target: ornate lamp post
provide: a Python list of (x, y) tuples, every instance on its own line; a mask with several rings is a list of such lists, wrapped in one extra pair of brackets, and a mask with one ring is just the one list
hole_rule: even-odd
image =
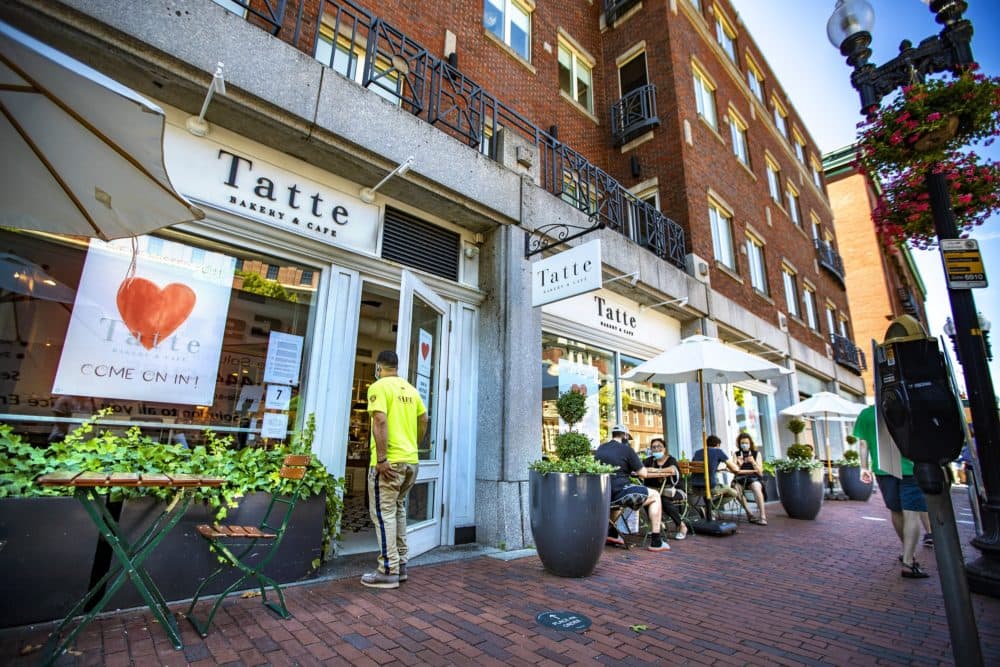
[[(908, 41), (902, 42), (898, 56), (879, 66), (869, 63), (871, 38), (870, 30), (874, 21), (874, 12), (866, 0), (839, 0), (827, 25), (828, 36), (854, 69), (851, 76), (852, 86), (859, 92), (862, 114), (873, 114), (884, 96), (897, 88), (923, 79), (926, 75), (947, 71), (955, 72), (973, 63), (971, 48), (972, 24), (961, 17), (969, 5), (963, 0), (930, 0), (929, 7), (943, 28), (939, 34), (925, 38), (916, 48)], [(971, 289), (948, 289), (957, 343), (963, 368), (976, 437), (976, 445), (986, 496), (981, 505), (983, 532), (971, 541), (983, 555), (965, 566), (969, 585), (975, 591), (1000, 597), (1000, 425), (996, 398), (987, 363), (986, 348)], [(959, 238), (946, 179), (931, 166), (926, 173), (926, 184), (938, 240)]]
[[(981, 331), (986, 351), (986, 357), (988, 362), (992, 362), (993, 358), (991, 343), (990, 344), (989, 335), (991, 328), (991, 322), (983, 316), (980, 311), (977, 316), (980, 331)], [(946, 335), (950, 338), (957, 360), (961, 363), (956, 340), (956, 331), (951, 317), (947, 317), (943, 329)]]

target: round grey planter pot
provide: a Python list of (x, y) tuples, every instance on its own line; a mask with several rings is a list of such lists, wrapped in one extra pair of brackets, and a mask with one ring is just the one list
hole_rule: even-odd
[(838, 473), (841, 487), (846, 495), (852, 500), (863, 501), (867, 501), (871, 495), (873, 490), (873, 482), (865, 483), (860, 479), (860, 466), (840, 466)]
[(607, 534), (610, 499), (610, 483), (608, 474), (592, 475), (577, 475), (565, 473), (540, 474), (529, 470), (530, 518), (533, 537), (540, 560), (547, 571), (558, 576), (569, 577), (585, 577), (593, 572), (603, 551)]
[(776, 475), (780, 500), (789, 518), (810, 520), (815, 519), (821, 508), (823, 501), (823, 468), (811, 470), (778, 471)]

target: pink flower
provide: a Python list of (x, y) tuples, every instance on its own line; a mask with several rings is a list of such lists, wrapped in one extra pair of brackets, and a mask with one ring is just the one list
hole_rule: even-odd
[(973, 198), (972, 194), (962, 194), (957, 197), (957, 201), (962, 205), (966, 205), (970, 204)]
[(934, 112), (932, 113), (927, 115), (926, 120), (926, 121), (931, 122), (937, 121), (941, 118), (941, 114), (938, 112)]

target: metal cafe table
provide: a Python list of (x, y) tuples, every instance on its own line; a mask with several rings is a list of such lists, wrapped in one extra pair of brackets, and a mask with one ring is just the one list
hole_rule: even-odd
[[(142, 564), (184, 514), (193, 497), (189, 491), (194, 488), (217, 487), (224, 483), (225, 479), (182, 474), (116, 473), (65, 471), (59, 471), (38, 477), (37, 484), (47, 487), (70, 487), (74, 489), (74, 495), (81, 503), (112, 551), (120, 567), (112, 567), (70, 611), (51, 636), (50, 643), (58, 642), (44, 664), (51, 664), (70, 646), (77, 636), (103, 609), (126, 580), (131, 580), (156, 619), (169, 635), (175, 648), (179, 649), (183, 647), (178, 626), (163, 597)], [(119, 525), (107, 508), (99, 488), (138, 487), (176, 489), (176, 494), (145, 532), (132, 543), (121, 532)], [(57, 640), (90, 601), (103, 590), (103, 596), (77, 623), (61, 642)]]

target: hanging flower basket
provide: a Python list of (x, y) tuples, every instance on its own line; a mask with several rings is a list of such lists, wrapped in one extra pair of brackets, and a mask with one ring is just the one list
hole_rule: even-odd
[(974, 66), (949, 79), (936, 79), (905, 87), (895, 100), (878, 110), (872, 119), (859, 125), (858, 156), (861, 165), (869, 171), (884, 177), (912, 166), (941, 160), (951, 152), (967, 144), (984, 141), (988, 146), (1000, 132), (1000, 77), (985, 77)]
[[(885, 243), (894, 245), (908, 240), (913, 247), (924, 249), (935, 247), (937, 239), (926, 183), (926, 168), (922, 165), (916, 165), (901, 172), (884, 184), (882, 195), (872, 214), (877, 231)], [(974, 153), (952, 153), (933, 166), (935, 172), (944, 174), (948, 183), (952, 206), (959, 232), (964, 235), (988, 219), (992, 213), (1000, 209), (1000, 163), (984, 161)]]

